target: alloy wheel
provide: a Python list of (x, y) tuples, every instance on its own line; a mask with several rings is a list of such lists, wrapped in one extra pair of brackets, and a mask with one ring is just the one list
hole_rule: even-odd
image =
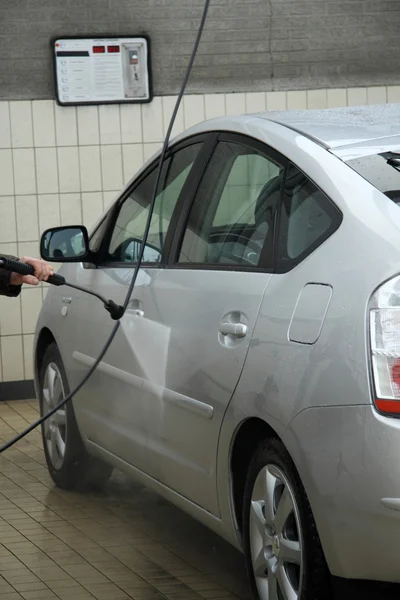
[(293, 491), (289, 482), (282, 470), (274, 465), (267, 465), (260, 472), (256, 479), (253, 490), (250, 508), (250, 544), (253, 569), (257, 589), (261, 600), (299, 600), (303, 575), (303, 545), (300, 518)]
[[(52, 416), (44, 422), (44, 437), (50, 459), (55, 469), (60, 469), (64, 461), (66, 446), (66, 433), (67, 427), (66, 410), (64, 406)], [(43, 414), (47, 414), (51, 410), (65, 397), (64, 388), (60, 371), (58, 367), (55, 363), (50, 363), (47, 367), (45, 374), (42, 393), (43, 403)]]

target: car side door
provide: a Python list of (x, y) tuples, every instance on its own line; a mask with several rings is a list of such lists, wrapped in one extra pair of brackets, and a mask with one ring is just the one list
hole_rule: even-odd
[(221, 134), (192, 203), (182, 210), (171, 248), (169, 264), (146, 289), (144, 308), (148, 329), (165, 331), (164, 337), (147, 337), (146, 356), (142, 354), (144, 372), (151, 375), (150, 385), (146, 383), (148, 436), (146, 470), (152, 477), (213, 514), (219, 513), (216, 489), (216, 460), (219, 434), (223, 418), (243, 369), (263, 295), (271, 276), (273, 265), (275, 223), (286, 160), (270, 148), (250, 138), (232, 134)]
[[(181, 200), (185, 198), (207, 150), (206, 145), (209, 136), (201, 135), (186, 140), (170, 150), (164, 165), (143, 259), (132, 297), (114, 340), (103, 360), (76, 400), (75, 407), (79, 422), (89, 443), (95, 445), (142, 470), (146, 470), (148, 412), (145, 398), (142, 392), (142, 381), (147, 375), (143, 357), (147, 355), (147, 336), (160, 334), (147, 329), (142, 318), (146, 291), (157, 278), (165, 263), (169, 225), (178, 218)], [(99, 255), (96, 265), (79, 265), (76, 276), (78, 285), (89, 288), (119, 304), (123, 303), (137, 262), (138, 250), (142, 241), (156, 179), (157, 161), (155, 161), (124, 195), (114, 210), (100, 244)], [(80, 315), (79, 330), (73, 356), (76, 367), (76, 380), (80, 381), (97, 356), (114, 325), (101, 303), (82, 293), (76, 309)]]

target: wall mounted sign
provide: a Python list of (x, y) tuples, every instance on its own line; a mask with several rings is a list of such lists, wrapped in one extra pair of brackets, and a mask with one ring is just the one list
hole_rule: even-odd
[(61, 105), (73, 105), (119, 103), (141, 103), (150, 102), (152, 98), (149, 39), (143, 36), (135, 37), (117, 37), (87, 38), (68, 37), (53, 39), (52, 45), (55, 69), (56, 89), (56, 100)]

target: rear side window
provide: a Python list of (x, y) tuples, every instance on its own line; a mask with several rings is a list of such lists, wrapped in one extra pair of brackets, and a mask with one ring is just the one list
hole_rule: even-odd
[(239, 143), (222, 141), (218, 143), (196, 195), (185, 230), (178, 261), (179, 265), (197, 265), (197, 268), (213, 268), (211, 267), (250, 269), (259, 267), (264, 254), (268, 254), (262, 267), (273, 268), (273, 238), (276, 209), (279, 201), (284, 172), (284, 168), (268, 157), (255, 149)]
[(348, 165), (377, 189), (383, 193), (397, 204), (400, 204), (400, 153), (392, 152), (384, 152), (386, 153), (375, 154), (359, 158), (346, 161)]
[(284, 183), (278, 244), (277, 270), (281, 272), (289, 270), (303, 260), (330, 236), (340, 225), (342, 218), (341, 212), (323, 192), (294, 165), (289, 165)]

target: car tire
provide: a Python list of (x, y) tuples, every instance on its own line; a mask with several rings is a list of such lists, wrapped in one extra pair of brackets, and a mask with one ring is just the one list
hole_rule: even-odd
[[(81, 490), (104, 486), (112, 474), (113, 468), (87, 453), (78, 428), (72, 401), (68, 401), (65, 406), (42, 424), (42, 437), (46, 461), (51, 478), (58, 487), (69, 490)], [(57, 345), (53, 343), (47, 347), (41, 362), (40, 375), (40, 412), (42, 416), (48, 412), (69, 394), (69, 387), (63, 363)]]
[(329, 600), (332, 596), (331, 578), (326, 562), (309, 502), (293, 462), (283, 444), (278, 439), (270, 439), (261, 443), (257, 449), (250, 464), (245, 488), (243, 510), (243, 538), (246, 568), (254, 598), (258, 600), (282, 600), (288, 598), (296, 600)]

